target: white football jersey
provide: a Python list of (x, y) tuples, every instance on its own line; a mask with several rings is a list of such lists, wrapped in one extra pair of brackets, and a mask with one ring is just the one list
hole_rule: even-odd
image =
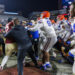
[(55, 30), (54, 29), (52, 25), (50, 20), (48, 19), (50, 18), (45, 18), (47, 19), (41, 19), (39, 22), (38, 20), (37, 24), (32, 28), (29, 29), (32, 30), (38, 29), (39, 31), (39, 29), (44, 32), (42, 33), (47, 37), (51, 37), (56, 36)]
[(73, 36), (75, 40), (75, 20), (74, 18), (74, 22), (71, 23), (71, 26), (72, 32), (71, 39)]
[[(48, 19), (50, 18), (46, 18), (41, 20), (42, 21), (41, 26), (39, 26), (42, 31), (44, 31), (44, 35), (48, 37), (56, 36), (55, 30), (54, 29), (52, 25), (50, 20)], [(38, 25), (40, 25), (39, 22)]]

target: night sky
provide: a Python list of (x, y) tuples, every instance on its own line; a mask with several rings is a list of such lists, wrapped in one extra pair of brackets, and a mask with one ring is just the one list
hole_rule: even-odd
[(0, 0), (0, 4), (4, 4), (5, 6), (5, 10), (8, 11), (21, 12), (25, 15), (27, 15), (31, 12), (36, 11), (51, 10), (55, 10), (58, 9), (58, 0)]

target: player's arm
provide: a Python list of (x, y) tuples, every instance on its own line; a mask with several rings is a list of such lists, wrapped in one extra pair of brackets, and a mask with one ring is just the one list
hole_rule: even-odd
[(56, 31), (56, 35), (57, 34), (64, 32), (64, 29), (63, 29)]
[(44, 26), (42, 25), (44, 24), (37, 24), (33, 27), (28, 29), (31, 31), (34, 31), (39, 29)]
[(12, 30), (11, 30), (4, 35), (5, 38), (8, 38), (12, 37)]

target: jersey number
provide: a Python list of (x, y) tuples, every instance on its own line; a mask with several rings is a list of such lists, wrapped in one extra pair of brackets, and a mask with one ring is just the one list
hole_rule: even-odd
[(52, 26), (51, 25), (50, 21), (47, 21), (48, 26)]
[(73, 26), (73, 32), (75, 32), (75, 23)]

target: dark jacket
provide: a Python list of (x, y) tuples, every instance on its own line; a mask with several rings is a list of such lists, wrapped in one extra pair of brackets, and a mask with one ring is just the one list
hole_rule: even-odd
[(28, 49), (32, 44), (26, 30), (25, 29), (22, 25), (17, 25), (13, 28), (6, 34), (5, 35), (6, 38), (11, 38), (12, 37), (16, 42), (18, 46), (18, 49)]

